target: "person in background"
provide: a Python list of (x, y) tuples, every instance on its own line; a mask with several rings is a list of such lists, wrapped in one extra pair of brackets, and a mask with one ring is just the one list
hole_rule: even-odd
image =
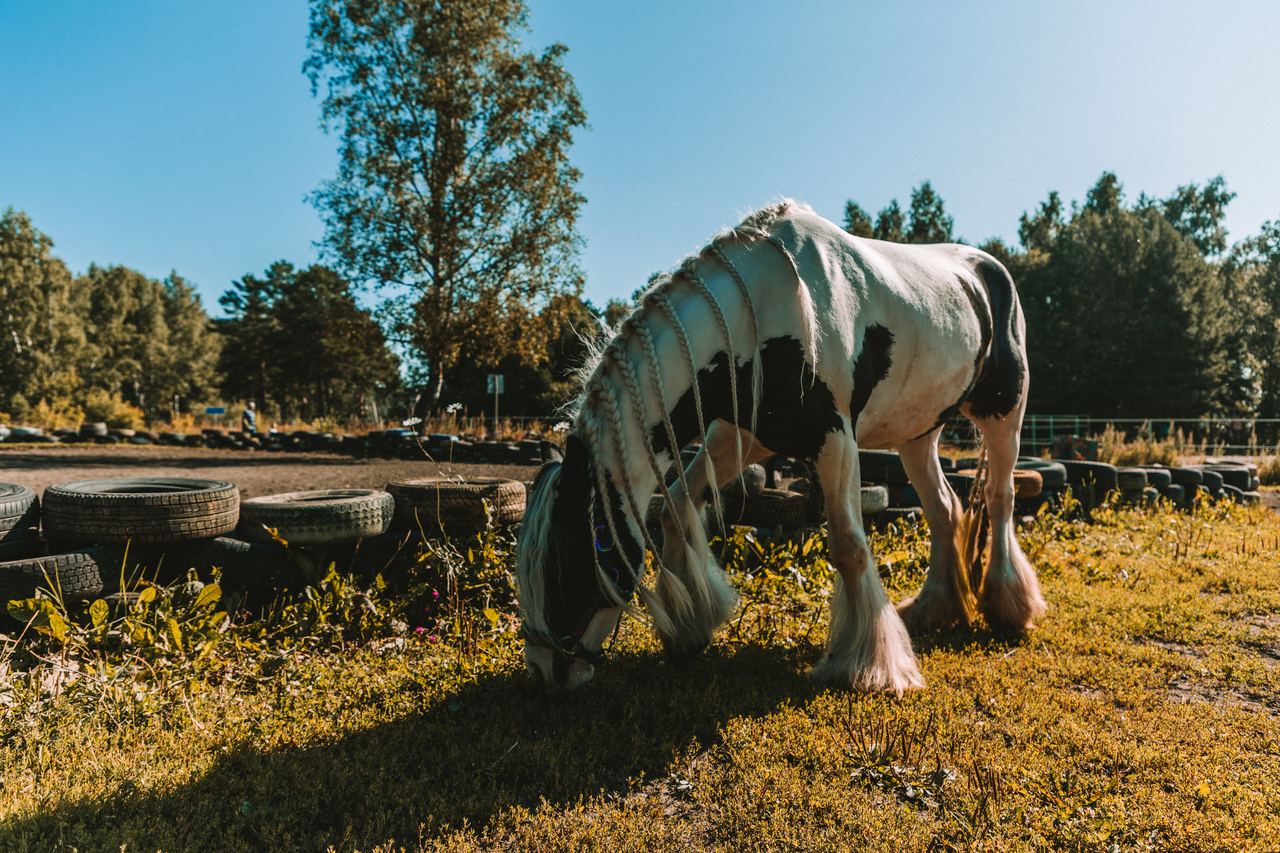
[(253, 437), (256, 435), (256, 406), (255, 402), (249, 401), (242, 415), (241, 424), (242, 431), (246, 436)]

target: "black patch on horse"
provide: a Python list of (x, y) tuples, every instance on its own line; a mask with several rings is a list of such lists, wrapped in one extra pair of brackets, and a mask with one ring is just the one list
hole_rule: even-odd
[[(755, 436), (764, 446), (784, 456), (815, 459), (830, 433), (840, 431), (843, 427), (834, 396), (827, 385), (815, 375), (799, 341), (788, 335), (767, 340), (761, 348), (763, 386)], [(727, 352), (720, 351), (712, 358), (711, 365), (698, 371), (698, 383), (701, 393), (703, 413), (706, 427), (718, 418), (734, 424)], [(672, 410), (670, 417), (680, 448), (700, 436), (692, 387), (681, 396)], [(749, 430), (752, 422), (752, 372), (754, 359), (748, 359), (737, 367), (739, 426)], [(662, 423), (652, 428), (650, 437), (655, 451), (675, 456)]]
[(894, 341), (894, 336), (885, 326), (874, 324), (865, 329), (861, 349), (855, 362), (853, 373), (854, 382), (850, 405), (850, 420), (856, 426), (859, 416), (867, 404), (876, 386), (887, 377), (892, 365), (890, 352)]
[[(594, 468), (586, 445), (572, 434), (566, 442), (566, 451), (552, 511), (552, 520), (545, 572), (548, 629), (557, 640), (580, 632), (598, 610), (611, 605), (601, 593), (596, 568), (596, 543), (592, 517), (593, 501), (595, 522), (608, 529), (602, 497), (594, 491)], [(614, 542), (610, 532), (608, 543), (613, 547), (600, 553), (600, 564), (611, 577), (615, 577), (619, 592), (625, 601), (634, 593), (637, 579), (631, 575), (619, 554), (619, 549), (624, 550), (633, 567), (644, 566), (644, 550), (625, 523), (622, 496), (606, 475), (608, 497), (620, 541)]]
[(983, 367), (982, 374), (969, 397), (970, 414), (976, 417), (1003, 417), (1013, 411), (1020, 399), (1026, 372), (1016, 320), (1017, 299), (1013, 281), (1003, 267), (996, 263), (984, 260), (977, 265), (987, 291), (994, 331), (990, 353)]

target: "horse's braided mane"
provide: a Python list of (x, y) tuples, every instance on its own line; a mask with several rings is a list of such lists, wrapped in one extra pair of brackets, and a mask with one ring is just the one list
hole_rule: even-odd
[[(734, 421), (738, 422), (738, 391), (732, 333), (722, 306), (699, 274), (700, 255), (684, 258), (674, 273), (655, 274), (631, 315), (589, 345), (589, 356), (578, 372), (584, 392), (564, 409), (573, 417), (575, 431), (583, 438), (594, 461), (595, 483), (603, 499), (605, 521), (614, 542), (620, 542), (619, 525), (607, 496), (607, 477), (619, 478), (627, 507), (638, 522), (647, 548), (655, 554), (659, 581), (678, 610), (692, 607), (690, 595), (682, 582), (662, 564), (662, 558), (644, 523), (646, 507), (641, 509), (624, 456), (624, 427), (615, 386), (623, 385), (649, 461), (667, 507), (672, 511), (687, 548), (692, 548), (686, 528), (697, 519), (680, 517), (647, 432), (643, 394), (636, 366), (632, 364), (627, 352), (628, 343), (634, 339), (650, 375), (650, 382), (686, 498), (690, 489), (679, 456), (675, 431), (665, 404), (661, 368), (647, 320), (653, 310), (659, 311), (670, 325), (690, 373), (699, 434), (705, 442), (708, 428), (703, 412), (697, 366), (687, 334), (668, 292), (682, 280), (707, 302), (727, 346)], [(815, 360), (817, 333), (811, 297), (801, 278), (793, 255), (771, 229), (792, 212), (812, 210), (787, 198), (749, 214), (738, 226), (716, 235), (706, 250), (731, 275), (748, 311), (753, 334), (752, 433), (763, 385), (758, 318), (748, 285), (724, 251), (724, 244), (769, 242), (783, 255), (797, 276), (806, 354)], [(632, 573), (639, 592), (660, 632), (670, 628), (670, 619), (658, 598), (640, 580), (644, 566), (632, 566), (624, 551), (623, 562)], [(634, 615), (638, 612), (623, 601), (602, 568), (596, 565), (601, 589), (615, 605), (622, 606)], [(618, 471), (606, 473), (600, 462), (607, 432), (612, 440)], [(717, 489), (712, 489), (715, 513), (724, 516)], [(694, 572), (693, 578), (700, 587), (706, 582), (702, 575)], [(708, 455), (709, 478), (715, 482), (714, 468)], [(739, 435), (737, 450), (741, 460), (742, 449)], [(591, 518), (593, 528), (600, 520)]]

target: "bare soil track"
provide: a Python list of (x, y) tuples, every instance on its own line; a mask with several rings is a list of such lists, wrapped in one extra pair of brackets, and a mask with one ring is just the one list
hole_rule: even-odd
[(81, 446), (28, 448), (0, 446), (0, 481), (26, 485), (40, 494), (50, 485), (79, 480), (140, 476), (200, 478), (228, 481), (239, 487), (242, 498), (315, 489), (383, 489), (390, 480), (447, 476), (480, 477), (504, 477), (523, 481), (531, 479), (538, 468), (526, 466), (437, 463), (428, 459), (414, 460), (351, 457), (326, 453), (277, 453), (147, 446)]

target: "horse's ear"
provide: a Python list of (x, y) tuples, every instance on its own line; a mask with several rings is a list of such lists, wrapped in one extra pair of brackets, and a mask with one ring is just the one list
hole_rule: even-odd
[(542, 462), (564, 462), (564, 455), (559, 446), (552, 442), (545, 440), (541, 440), (539, 448)]
[(566, 442), (563, 466), (561, 472), (561, 494), (567, 494), (567, 490), (584, 492), (589, 490), (590, 481), (589, 464), (589, 452), (586, 445), (577, 436), (570, 434)]

